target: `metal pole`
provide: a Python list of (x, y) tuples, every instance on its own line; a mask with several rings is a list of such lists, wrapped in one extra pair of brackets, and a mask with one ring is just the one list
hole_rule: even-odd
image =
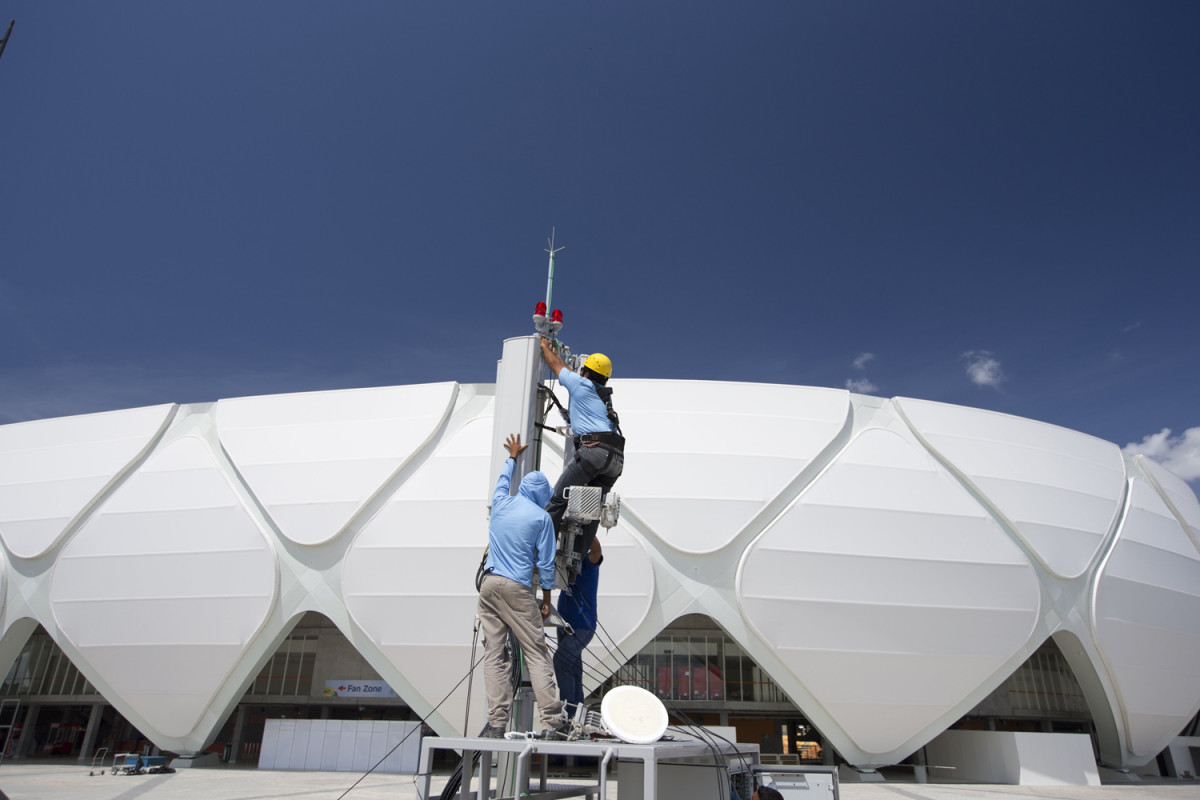
[[(469, 667), (468, 682), (466, 698), (466, 708), (464, 714), (464, 718), (463, 737), (469, 737), (470, 735), (468, 728), (469, 720), (470, 702), (472, 690), (474, 667), (475, 669), (475, 658), (480, 627), (480, 619), (477, 614), (474, 621), (474, 625), (472, 645)], [(464, 773), (465, 771), (465, 760), (464, 762)]]
[(552, 297), (554, 273), (554, 260), (555, 254), (566, 247), (560, 247), (556, 249), (554, 246), (555, 228), (552, 227), (552, 235), (548, 243), (550, 247), (545, 251), (549, 253), (549, 265), (546, 294), (545, 300), (548, 314), (552, 308)]

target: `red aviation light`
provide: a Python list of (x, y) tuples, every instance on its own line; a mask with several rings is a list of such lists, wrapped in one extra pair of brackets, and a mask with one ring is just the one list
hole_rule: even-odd
[(535, 308), (535, 316), (545, 317), (547, 310), (547, 304), (543, 301), (539, 301)]
[(563, 315), (560, 309), (554, 309), (551, 315), (551, 321), (557, 323), (561, 324), (563, 320)]

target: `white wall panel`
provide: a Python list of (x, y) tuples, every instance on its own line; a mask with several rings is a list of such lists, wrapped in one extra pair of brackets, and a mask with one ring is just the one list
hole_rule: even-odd
[(35, 558), (49, 551), (64, 533), (68, 524), (124, 469), (146, 449), (168, 420), (175, 406), (164, 405), (59, 419), (36, 421), (0, 426), (0, 537), (9, 551), (20, 558)]
[(362, 726), (369, 727), (370, 743), (367, 751), (368, 757), (368, 769), (372, 766), (383, 761), (389, 748), (387, 738), (389, 722), (384, 720), (374, 720), (370, 721), (362, 721)]
[(1064, 428), (994, 412), (898, 397), (895, 403), (923, 439), (976, 486), (1011, 522), (1045, 566), (1063, 578), (1081, 575), (1096, 554), (1115, 520), (1123, 496), (1125, 471), (1121, 451), (1113, 444)]
[(290, 753), (290, 743), (294, 733), (296, 720), (278, 719), (280, 720), (265, 720), (264, 733), (259, 753), (258, 764), (259, 769), (277, 769), (280, 749), (281, 740), (286, 740), (285, 751)]
[[(359, 726), (356, 721), (346, 721), (341, 728), (336, 765), (336, 771), (353, 771), (356, 757), (357, 735)], [(353, 724), (345, 724), (349, 722)]]
[(190, 733), (252, 638), (263, 625), (276, 594), (277, 570), (273, 549), (238, 500), (205, 440), (185, 435), (162, 448), (123, 483), (62, 550), (54, 569), (49, 599), (58, 628), (86, 660), (90, 677), (110, 686), (138, 714), (157, 730), (177, 738)]
[(412, 454), (428, 441), (453, 405), (457, 384), (434, 384), (220, 400), (214, 413), (221, 442), (254, 493), (266, 507), (284, 535), (300, 544), (319, 544), (335, 536), (363, 504)]
[(282, 767), (289, 769), (301, 769), (306, 762), (311, 738), (313, 720), (296, 720), (296, 726), (290, 753)]
[(614, 405), (618, 408), (627, 439), (626, 466), (617, 488), (628, 508), (656, 532), (665, 544), (687, 553), (708, 553), (725, 546), (821, 452), (845, 426), (849, 409), (849, 393), (840, 390), (785, 386), (707, 382), (614, 380)]
[(336, 771), (343, 727), (347, 725), (352, 725), (353, 721), (327, 719), (323, 720), (324, 726), (324, 734), (321, 751), (321, 757), (315, 768), (321, 771)]
[(1195, 666), (1200, 662), (1200, 553), (1158, 494), (1145, 480), (1133, 479), (1129, 507), (1114, 548), (1102, 570), (1095, 591), (1095, 636), (1120, 697), (1126, 729), (1126, 746), (1136, 757), (1157, 754), (1200, 707), (1200, 684)]
[(258, 769), (347, 771), (364, 772), (370, 769), (382, 773), (414, 773), (418, 770), (421, 739), (419, 722), (366, 720), (308, 720), (266, 719), (264, 727), (262, 745), (258, 762)]
[(1001, 528), (921, 447), (888, 430), (870, 429), (860, 433), (802, 495), (747, 551), (736, 586), (746, 621), (790, 670), (787, 676), (774, 675), (784, 689), (797, 680), (854, 743), (867, 753), (888, 753), (960, 705), (980, 684), (997, 684), (1008, 676), (996, 672), (1029, 641), (1041, 607), (1036, 572)]

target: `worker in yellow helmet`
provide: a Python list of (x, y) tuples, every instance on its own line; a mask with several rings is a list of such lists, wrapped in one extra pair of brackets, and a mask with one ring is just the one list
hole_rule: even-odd
[[(625, 441), (620, 431), (619, 419), (611, 404), (612, 390), (606, 385), (613, 371), (610, 359), (601, 353), (588, 355), (578, 375), (570, 369), (544, 336), (541, 345), (547, 366), (569, 393), (568, 415), (574, 438), (574, 452), (555, 485), (552, 497), (546, 506), (557, 536), (567, 505), (563, 490), (570, 486), (597, 486), (607, 493), (622, 473)], [(577, 547), (581, 554), (588, 554), (598, 527), (598, 521), (586, 525)]]

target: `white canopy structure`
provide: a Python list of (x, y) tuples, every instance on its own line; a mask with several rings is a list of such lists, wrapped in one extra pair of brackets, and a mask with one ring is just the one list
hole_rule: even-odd
[[(683, 614), (707, 614), (746, 650), (848, 761), (862, 767), (895, 763), (940, 734), (999, 685), (1050, 636), (1059, 644), (1087, 697), (1106, 764), (1132, 766), (1153, 759), (1200, 708), (1200, 506), (1187, 484), (1160, 466), (1082, 433), (996, 413), (907, 398), (882, 399), (826, 388), (698, 381), (613, 380), (627, 445), (621, 522), (604, 539), (606, 563), (600, 598), (607, 633), (630, 655)], [(118, 711), (162, 749), (191, 754), (205, 748), (266, 659), (306, 611), (325, 614), (408, 704), (442, 734), (461, 734), (476, 596), (472, 579), (486, 541), (486, 506), (493, 479), (495, 386), (446, 383), (231, 399), (203, 405), (168, 405), (0, 426), (0, 664), (10, 665), (38, 623)], [(593, 642), (589, 674), (615, 674), (622, 659)], [(561, 465), (560, 439), (546, 437), (541, 467), (553, 477)], [(472, 717), (483, 720), (483, 692), (474, 692)]]

